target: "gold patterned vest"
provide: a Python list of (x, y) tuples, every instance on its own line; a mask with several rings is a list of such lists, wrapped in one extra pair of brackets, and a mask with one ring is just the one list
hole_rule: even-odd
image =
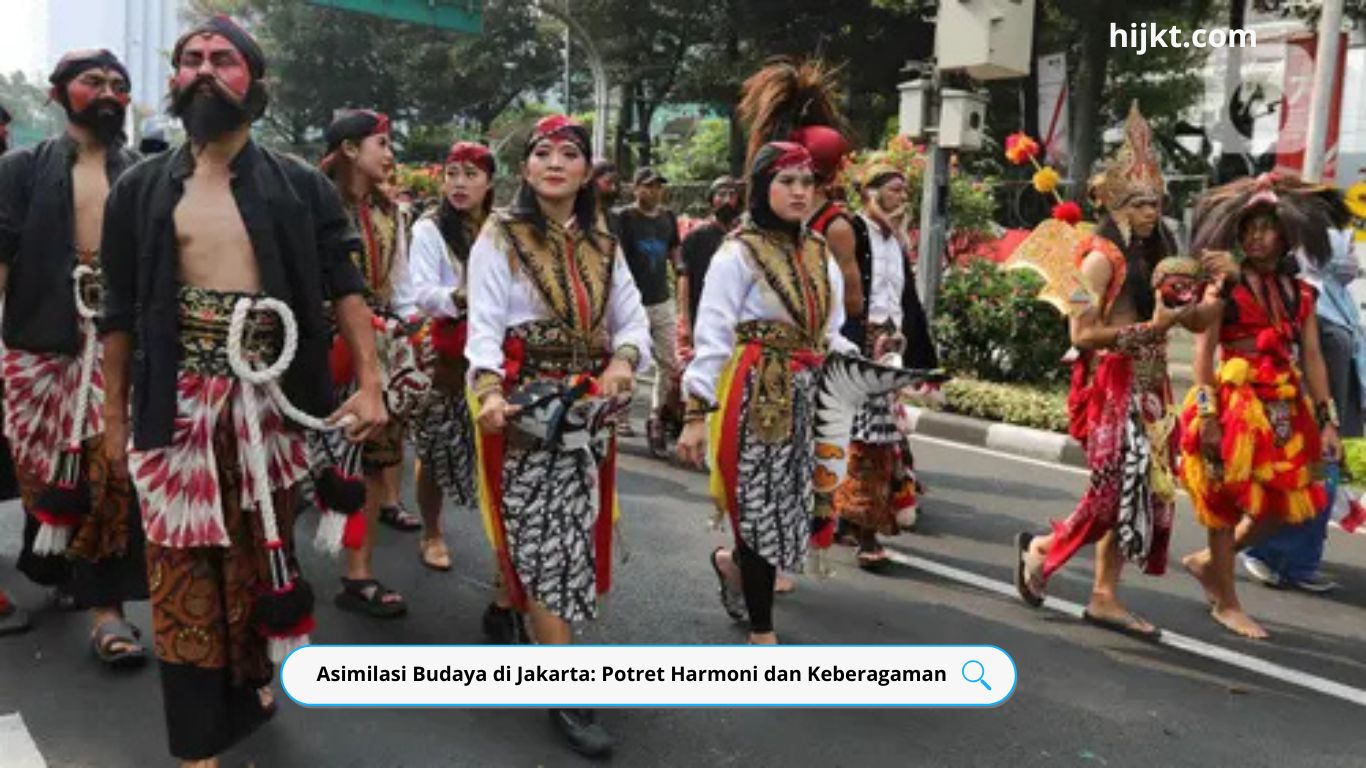
[(560, 357), (567, 352), (572, 358), (586, 360), (603, 356), (611, 347), (606, 323), (613, 278), (616, 248), (615, 239), (605, 231), (597, 230), (590, 235), (550, 221), (544, 233), (533, 223), (504, 212), (496, 212), (490, 222), (500, 249), (507, 253), (512, 271), (525, 273), (551, 315), (549, 322), (554, 328), (553, 332), (536, 333), (527, 350), (529, 359), (540, 357)]
[(364, 246), (363, 252), (352, 252), (353, 259), (367, 286), (367, 301), (373, 306), (387, 307), (393, 298), (392, 274), (400, 237), (399, 230), (401, 217), (397, 209), (387, 210), (372, 199), (368, 199), (358, 206), (347, 209), (353, 224), (360, 235)]
[(767, 232), (750, 224), (731, 237), (743, 247), (748, 263), (757, 274), (769, 293), (776, 297), (792, 323), (800, 331), (809, 349), (824, 350), (831, 303), (831, 285), (828, 272), (827, 252), (824, 240), (818, 235), (805, 232), (799, 244), (794, 244), (785, 235)]

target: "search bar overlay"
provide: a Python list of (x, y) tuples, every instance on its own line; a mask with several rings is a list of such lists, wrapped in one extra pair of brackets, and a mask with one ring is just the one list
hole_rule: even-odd
[(1018, 675), (1012, 657), (997, 646), (854, 645), (756, 646), (479, 646), (311, 645), (291, 653), (280, 670), (283, 690), (298, 704), (308, 707), (990, 707), (1004, 703), (1015, 690)]

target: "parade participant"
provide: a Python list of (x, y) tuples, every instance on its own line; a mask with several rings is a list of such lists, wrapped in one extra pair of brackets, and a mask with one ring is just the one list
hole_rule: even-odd
[[(304, 438), (287, 423), (269, 387), (242, 376), (236, 363), (288, 365), (279, 384), (290, 401), (308, 414), (325, 415), (335, 402), (327, 367), (330, 329), (322, 309), (328, 298), (356, 361), (360, 387), (330, 418), (360, 441), (386, 421), (370, 313), (361, 296), (365, 284), (350, 260), (361, 244), (331, 183), (313, 168), (252, 142), (249, 129), (266, 107), (265, 60), (257, 42), (227, 17), (215, 17), (184, 34), (173, 48), (170, 110), (186, 127), (188, 143), (130, 169), (111, 190), (100, 253), (106, 281), (101, 327), (106, 349), (105, 452), (112, 468), (128, 465), (142, 504), (155, 635), (171, 754), (192, 766), (217, 766), (217, 757), (273, 715), (272, 662), (309, 629), (312, 596), (289, 550), (290, 488), (308, 472)], [(277, 315), (251, 312), (243, 334), (229, 338), (233, 310), (268, 299), (288, 306)]]
[(594, 161), (590, 175), (590, 184), (596, 200), (596, 208), (600, 216), (604, 217), (608, 229), (616, 236), (618, 223), (614, 209), (620, 195), (620, 187), (619, 170), (615, 163), (604, 159)]
[[(364, 249), (353, 254), (367, 287), (366, 300), (377, 317), (394, 317), (395, 277), (407, 269), (406, 221), (384, 188), (394, 168), (389, 117), (369, 110), (349, 110), (338, 116), (325, 131), (327, 150), (319, 166), (338, 188), (355, 230), (361, 234)], [(361, 459), (365, 483), (365, 534), (360, 546), (345, 549), (346, 573), (334, 602), (341, 609), (380, 618), (395, 618), (407, 612), (404, 597), (375, 578), (372, 560), (378, 521), (403, 532), (419, 530), (422, 521), (395, 502), (400, 487), (404, 445), (402, 420), (393, 417), (383, 431), (366, 443)], [(334, 355), (334, 384), (346, 395), (356, 385), (348, 370), (350, 366), (342, 347)], [(333, 344), (345, 347), (340, 336)]]
[[(906, 205), (907, 195), (905, 173), (891, 165), (875, 161), (862, 171), (860, 182), (864, 211), (853, 221), (861, 299), (865, 311), (845, 324), (844, 335), (862, 346), (863, 354), (878, 361), (892, 354), (909, 367), (929, 370), (939, 366), (898, 227)], [(855, 421), (848, 457), (849, 473), (836, 493), (835, 508), (840, 520), (855, 532), (858, 542), (857, 558), (861, 568), (877, 567), (888, 558), (876, 535), (898, 533), (896, 506), (914, 503), (914, 478), (907, 476), (894, 485), (903, 442), (895, 421), (896, 393), (871, 399)]]
[(1054, 521), (1049, 535), (1018, 534), (1016, 585), (1022, 599), (1033, 608), (1042, 603), (1046, 582), (1085, 545), (1097, 546), (1095, 579), (1084, 617), (1096, 626), (1153, 639), (1160, 630), (1125, 608), (1116, 595), (1124, 560), (1128, 559), (1153, 576), (1165, 573), (1173, 514), (1175, 433), (1166, 360), (1167, 332), (1178, 323), (1198, 331), (1218, 312), (1219, 301), (1209, 297), (1198, 306), (1171, 307), (1156, 298), (1151, 276), (1163, 259), (1175, 255), (1174, 240), (1158, 219), (1164, 185), (1156, 158), (1151, 153), (1151, 130), (1134, 105), (1126, 122), (1124, 143), (1106, 167), (1102, 188), (1107, 216), (1095, 234), (1083, 236), (1074, 253), (1086, 288), (1099, 300), (1070, 319), (1071, 342), (1084, 353), (1077, 363), (1068, 407), (1074, 418), (1072, 434), (1084, 441), (1092, 480), (1079, 505), (1065, 521)]
[[(413, 423), (413, 439), (418, 455), (416, 493), (424, 524), (419, 554), (424, 565), (437, 570), (450, 570), (451, 562), (441, 523), (443, 495), (461, 507), (476, 507), (474, 426), (466, 396), (465, 342), (467, 335), (469, 253), (493, 207), (496, 162), (488, 147), (470, 142), (455, 142), (447, 154), (441, 204), (414, 225), (404, 294), (429, 321), (428, 339), (431, 346), (433, 387)], [(520, 614), (514, 611), (504, 589), (485, 612), (483, 626), (488, 639), (506, 644), (525, 636)]]
[(845, 317), (859, 317), (864, 310), (856, 259), (856, 246), (852, 216), (840, 198), (838, 180), (851, 147), (845, 137), (847, 123), (839, 107), (842, 97), (835, 85), (832, 73), (819, 61), (797, 63), (785, 57), (777, 57), (744, 82), (738, 112), (750, 131), (746, 163), (751, 165), (758, 149), (768, 141), (788, 141), (800, 144), (811, 154), (816, 186), (809, 212), (808, 227), (824, 239), (842, 274)]
[(1293, 253), (1300, 248), (1321, 268), (1332, 251), (1327, 240), (1333, 212), (1320, 187), (1289, 176), (1267, 174), (1240, 180), (1207, 192), (1196, 205), (1192, 244), (1193, 251), (1233, 252), (1241, 265), (1226, 277), (1224, 315), (1196, 341), (1195, 384), (1182, 415), (1182, 475), (1201, 524), (1208, 529), (1208, 548), (1183, 558), (1183, 565), (1200, 582), (1215, 620), (1238, 635), (1258, 639), (1267, 637), (1267, 631), (1244, 611), (1235, 592), (1234, 554), (1285, 524), (1309, 522), (1326, 503), (1324, 489), (1314, 474), (1321, 462), (1338, 463), (1342, 455), (1338, 417), (1323, 357), (1313, 288), (1295, 275)]
[[(615, 499), (615, 440), (580, 450), (548, 449), (539, 443), (514, 441), (504, 431), (518, 410), (508, 404), (508, 393), (538, 381), (569, 381), (585, 375), (595, 377), (598, 390), (609, 397), (631, 392), (635, 374), (649, 363), (650, 327), (630, 272), (611, 235), (598, 226), (594, 197), (587, 184), (590, 140), (583, 125), (557, 114), (539, 121), (525, 146), (522, 184), (511, 207), (493, 215), (471, 252), (469, 268), (469, 332), (466, 350), (473, 396), (478, 404), (480, 498), (504, 583), (517, 610), (529, 613), (535, 640), (543, 644), (569, 644), (572, 623), (596, 616), (598, 596), (610, 589), (610, 551)], [(606, 754), (614, 742), (589, 710), (553, 710), (550, 718), (574, 750), (591, 755)]]
[(749, 213), (740, 229), (726, 240), (710, 266), (696, 321), (694, 357), (682, 380), (688, 399), (686, 425), (678, 443), (680, 459), (700, 466), (709, 445), (713, 495), (721, 512), (728, 515), (736, 540), (733, 549), (716, 548), (710, 559), (719, 581), (723, 607), (732, 618), (740, 619), (748, 610), (751, 644), (776, 644), (772, 615), (776, 571), (801, 572), (807, 548), (814, 497), (815, 454), (813, 440), (815, 374), (825, 350), (854, 351), (854, 346), (838, 334), (844, 321), (841, 276), (822, 239), (803, 229), (813, 198), (814, 177), (810, 154), (799, 144), (775, 141), (757, 152), (749, 177)]
[(681, 312), (680, 325), (686, 346), (691, 347), (693, 330), (708, 268), (714, 255), (722, 244), (727, 234), (733, 229), (741, 214), (742, 185), (729, 176), (720, 176), (711, 183), (708, 193), (709, 217), (689, 232), (681, 243), (681, 258), (678, 282), (678, 293), (687, 303), (680, 303)]
[(4, 432), (12, 451), (26, 517), (19, 569), (39, 584), (56, 585), (71, 604), (91, 609), (93, 653), (108, 666), (141, 665), (147, 657), (136, 629), (124, 618), (123, 603), (147, 598), (142, 531), (132, 490), (125, 475), (108, 465), (101, 450), (104, 381), (97, 371), (102, 350), (97, 340), (93, 314), (98, 311), (97, 255), (109, 186), (140, 158), (124, 146), (122, 129), (129, 98), (129, 75), (118, 59), (105, 49), (66, 53), (50, 75), (50, 97), (64, 108), (68, 122), (63, 134), (0, 159), (0, 284), (4, 291)]
[[(4, 590), (0, 588), (0, 636), (25, 631), (31, 627), (27, 615), (9, 596)], [(18, 496), (17, 480), (15, 476), (8, 441), (0, 433), (0, 477), (3, 490), (0, 494), (0, 499), (8, 500)], [(8, 148), (8, 127), (12, 119), (10, 113), (0, 104), (0, 156), (4, 155)], [(0, 423), (3, 423), (3, 378), (0, 376)]]
[(616, 212), (615, 232), (649, 319), (651, 334), (651, 355), (656, 365), (656, 374), (652, 391), (651, 413), (647, 425), (647, 443), (657, 457), (667, 452), (666, 436), (677, 431), (681, 416), (677, 411), (679, 400), (675, 390), (678, 378), (676, 351), (677, 316), (672, 282), (673, 266), (679, 263), (680, 241), (677, 218), (672, 211), (663, 206), (663, 189), (668, 180), (649, 167), (637, 170), (633, 182), (634, 203)]

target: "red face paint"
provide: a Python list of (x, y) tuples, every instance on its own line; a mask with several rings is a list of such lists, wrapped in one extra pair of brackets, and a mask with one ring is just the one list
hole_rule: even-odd
[(195, 37), (186, 43), (177, 65), (175, 80), (178, 90), (190, 87), (201, 75), (213, 76), (224, 89), (240, 99), (245, 98), (252, 83), (250, 68), (241, 52), (226, 38), (220, 35), (206, 34)]
[(75, 77), (67, 86), (67, 98), (73, 112), (82, 112), (94, 102), (102, 98), (114, 101), (122, 106), (127, 106), (130, 101), (127, 83), (118, 72), (110, 69), (89, 69)]

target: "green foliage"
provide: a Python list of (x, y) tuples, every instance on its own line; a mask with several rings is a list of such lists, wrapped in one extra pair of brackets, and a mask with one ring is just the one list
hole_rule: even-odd
[(1059, 360), (1070, 346), (1066, 323), (1051, 306), (1034, 298), (1042, 286), (1042, 279), (1032, 272), (1020, 270), (1006, 271), (991, 261), (980, 259), (948, 271), (941, 287), (934, 324), (943, 363), (951, 371), (986, 381), (1049, 384), (1064, 381), (1068, 372)]
[(12, 116), (13, 120), (9, 127), (9, 143), (12, 148), (29, 145), (54, 135), (61, 131), (65, 123), (64, 113), (58, 105), (48, 102), (46, 89), (29, 82), (23, 73), (17, 71), (8, 77), (0, 73), (0, 102)]
[(663, 174), (673, 182), (707, 182), (729, 171), (729, 121), (717, 118), (708, 118), (698, 122), (692, 134), (685, 140), (662, 149), (660, 167)]
[[(846, 199), (854, 210), (862, 210), (862, 202), (858, 182), (864, 168), (876, 162), (890, 163), (906, 174), (907, 184), (908, 223), (915, 228), (919, 223), (924, 170), (927, 160), (923, 146), (915, 144), (903, 137), (893, 134), (884, 149), (857, 153), (845, 170), (842, 177)], [(991, 189), (991, 180), (975, 179), (954, 169), (950, 174), (948, 220), (950, 230), (956, 234), (988, 236), (995, 230), (993, 218), (995, 205)]]
[(1066, 433), (1068, 426), (1065, 391), (1056, 388), (1044, 389), (1016, 384), (1005, 384), (985, 382), (969, 379), (955, 379), (944, 384), (942, 391), (945, 397), (944, 410), (966, 416), (1055, 432)]

